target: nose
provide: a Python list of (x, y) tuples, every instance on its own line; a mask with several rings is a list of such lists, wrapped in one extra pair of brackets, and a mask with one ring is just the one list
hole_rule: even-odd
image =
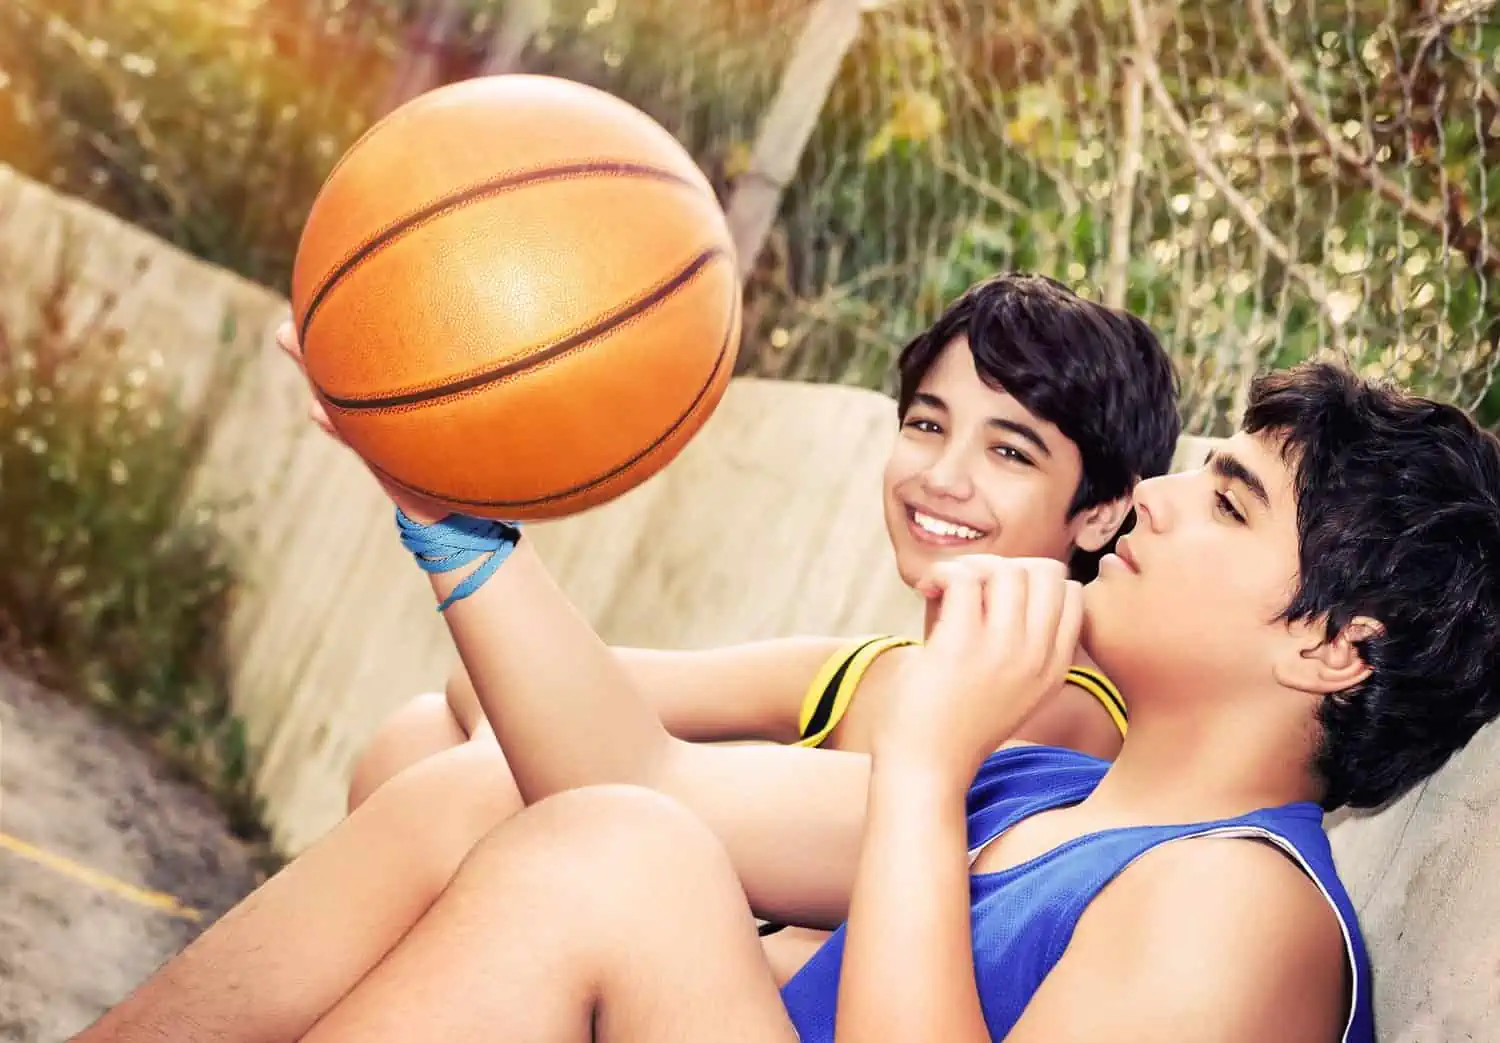
[(922, 488), (930, 495), (952, 499), (965, 499), (972, 495), (973, 490), (968, 465), (961, 447), (951, 441), (921, 474)]
[(1135, 487), (1132, 498), (1137, 517), (1137, 528), (1146, 528), (1153, 532), (1161, 532), (1169, 521), (1170, 514), (1169, 499), (1174, 476), (1157, 476), (1140, 481)]

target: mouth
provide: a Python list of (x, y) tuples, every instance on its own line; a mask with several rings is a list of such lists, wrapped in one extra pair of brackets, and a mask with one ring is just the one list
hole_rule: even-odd
[(915, 538), (920, 542), (939, 547), (956, 547), (974, 543), (985, 538), (989, 532), (912, 507), (908, 505), (905, 509), (909, 528)]
[(1140, 572), (1139, 564), (1130, 546), (1128, 537), (1121, 537), (1117, 542), (1112, 553), (1105, 558), (1115, 558), (1129, 571), (1136, 574)]

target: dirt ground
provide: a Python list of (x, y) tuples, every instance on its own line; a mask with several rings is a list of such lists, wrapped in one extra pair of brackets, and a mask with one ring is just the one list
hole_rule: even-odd
[[(59, 1043), (88, 1025), (259, 883), (253, 850), (232, 837), (210, 799), (155, 770), (152, 757), (118, 729), (102, 723), (85, 709), (0, 672), (0, 1042)], [(200, 921), (152, 907), (149, 892), (172, 896), (185, 908), (202, 912)]]

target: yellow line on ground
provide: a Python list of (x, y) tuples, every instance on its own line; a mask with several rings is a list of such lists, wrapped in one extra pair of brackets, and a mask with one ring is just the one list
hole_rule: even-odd
[(196, 922), (201, 920), (203, 915), (200, 911), (184, 905), (171, 895), (139, 888), (0, 831), (0, 849), (4, 849), (99, 891), (110, 894), (129, 902), (179, 918)]

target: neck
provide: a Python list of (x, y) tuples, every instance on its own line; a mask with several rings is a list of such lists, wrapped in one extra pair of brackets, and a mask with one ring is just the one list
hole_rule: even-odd
[[(1308, 769), (1314, 750), (1304, 721), (1290, 715), (1298, 707), (1285, 691), (1230, 694), (1216, 684), (1211, 704), (1197, 694), (1173, 693), (1173, 699), (1156, 701), (1130, 700), (1130, 731), (1118, 757), (1086, 804), (1101, 813), (1161, 824), (1210, 821), (1234, 817), (1259, 809), (1317, 799), (1317, 790)], [(1269, 708), (1285, 703), (1288, 713), (1277, 713)]]

